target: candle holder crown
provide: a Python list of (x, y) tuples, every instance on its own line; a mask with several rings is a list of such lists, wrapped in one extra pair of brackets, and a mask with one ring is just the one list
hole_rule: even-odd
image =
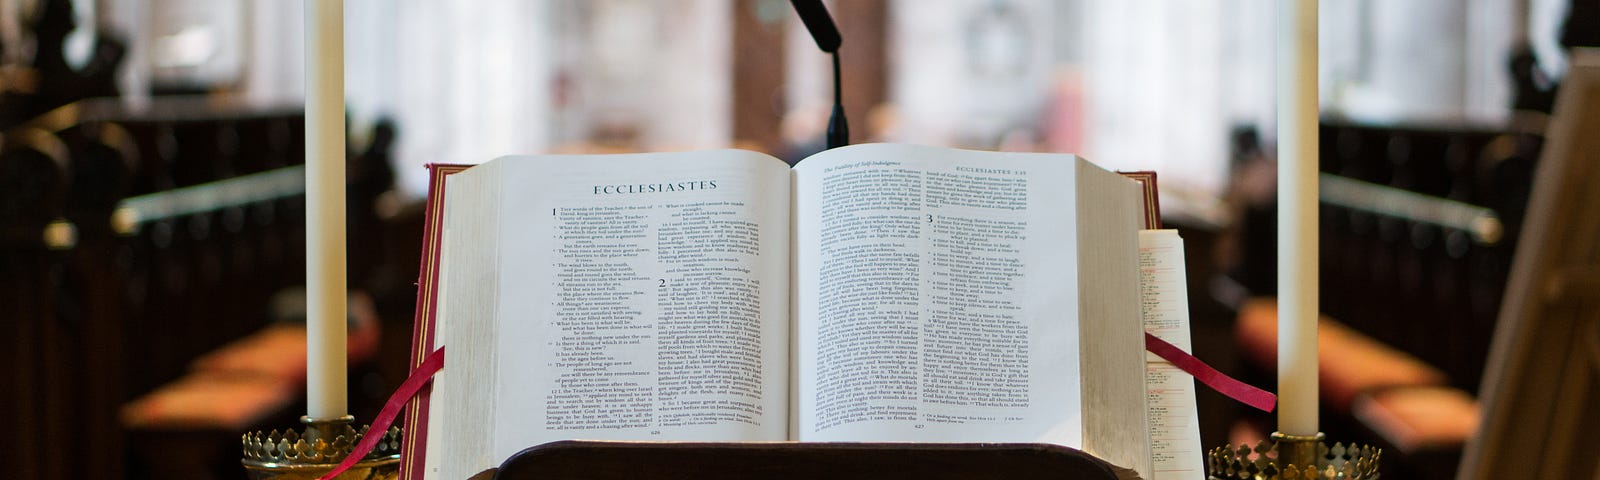
[(1365, 445), (1336, 443), (1330, 448), (1323, 442), (1324, 436), (1320, 433), (1313, 437), (1299, 437), (1274, 433), (1272, 439), (1260, 442), (1253, 447), (1246, 445), (1227, 445), (1210, 450), (1205, 454), (1210, 480), (1374, 480), (1379, 478), (1379, 464), (1381, 449)]
[[(365, 425), (359, 430), (352, 427), (353, 417), (348, 416), (332, 420), (301, 419), (307, 425), (303, 432), (291, 429), (247, 433), (242, 436), (243, 454), (242, 462), (252, 479), (267, 480), (313, 479), (321, 476), (347, 457), (362, 439), (370, 433)], [(340, 478), (357, 478), (373, 480), (396, 478), (401, 446), (401, 428), (392, 427), (386, 431), (378, 432), (382, 436), (372, 451)]]

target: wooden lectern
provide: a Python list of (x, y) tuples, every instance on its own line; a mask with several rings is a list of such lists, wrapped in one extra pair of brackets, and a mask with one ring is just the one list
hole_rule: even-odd
[(1046, 444), (819, 443), (676, 443), (560, 441), (527, 448), (506, 460), (492, 478), (496, 480), (576, 479), (591, 480), (628, 479), (695, 480), (772, 479), (916, 479), (1018, 479), (1117, 480), (1138, 478), (1133, 471), (1117, 467), (1076, 449)]

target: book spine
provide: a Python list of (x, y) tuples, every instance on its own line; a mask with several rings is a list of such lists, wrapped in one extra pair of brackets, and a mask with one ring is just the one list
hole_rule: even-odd
[[(415, 311), (409, 371), (415, 371), (436, 347), (435, 333), (440, 244), (442, 237), (443, 203), (446, 177), (470, 167), (465, 165), (429, 164), (430, 178), (424, 213), (424, 229), (418, 281), (417, 303)], [(404, 419), (400, 480), (421, 480), (427, 432), (429, 405), (432, 386), (425, 386), (408, 402)]]

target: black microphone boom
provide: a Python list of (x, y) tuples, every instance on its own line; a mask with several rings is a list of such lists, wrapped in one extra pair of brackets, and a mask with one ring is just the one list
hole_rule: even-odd
[(834, 80), (834, 102), (827, 129), (826, 135), (827, 149), (835, 148), (844, 146), (849, 144), (849, 132), (845, 113), (842, 102), (839, 55), (836, 51), (832, 53)]
[(848, 127), (842, 103), (839, 54), (838, 50), (842, 42), (842, 37), (821, 0), (790, 0), (793, 6), (820, 49), (833, 55), (834, 103), (827, 132), (827, 148), (834, 148), (847, 145), (849, 141)]
[(841, 36), (822, 1), (818, 0), (791, 0), (791, 3), (799, 15), (803, 23), (821, 50), (830, 53), (836, 53), (841, 43)]

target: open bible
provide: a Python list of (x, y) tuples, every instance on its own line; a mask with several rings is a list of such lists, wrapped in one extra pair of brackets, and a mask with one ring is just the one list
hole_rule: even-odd
[(468, 478), (530, 445), (569, 439), (637, 441), (770, 441), (1043, 442), (1075, 447), (1151, 478), (1139, 285), (1138, 235), (1145, 206), (1139, 184), (1071, 155), (980, 152), (906, 145), (870, 144), (828, 150), (791, 167), (770, 156), (735, 150), (617, 155), (504, 157), (448, 176), (438, 175), (440, 244), (426, 246), (417, 351), (448, 346), (449, 358), (429, 394), (411, 405), (405, 446), (410, 478)]

